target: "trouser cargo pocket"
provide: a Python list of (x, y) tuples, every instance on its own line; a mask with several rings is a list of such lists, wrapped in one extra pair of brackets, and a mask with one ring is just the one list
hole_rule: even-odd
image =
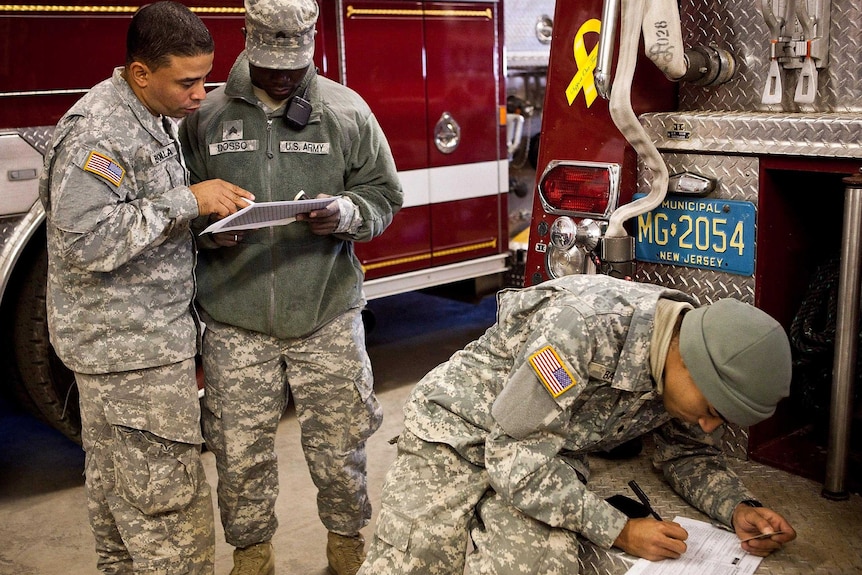
[(182, 510), (190, 504), (196, 492), (200, 479), (196, 459), (198, 446), (164, 439), (145, 431), (119, 426), (113, 426), (116, 449), (113, 454), (117, 494), (145, 514), (154, 515)]

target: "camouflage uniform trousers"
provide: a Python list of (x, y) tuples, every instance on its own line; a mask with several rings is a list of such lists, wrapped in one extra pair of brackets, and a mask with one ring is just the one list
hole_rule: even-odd
[(86, 452), (85, 474), (90, 524), (95, 537), (99, 571), (107, 574), (192, 575), (211, 575), (214, 571), (214, 524), (211, 493), (200, 458), (201, 431), (194, 359), (150, 369), (95, 375), (75, 373), (80, 395), (83, 446)]
[[(398, 455), (386, 477), (380, 511), (367, 557), (358, 575), (511, 575), (519, 574), (572, 575), (578, 574), (578, 542), (574, 532), (551, 527), (524, 515), (503, 500), (490, 486), (486, 469), (471, 463), (446, 444), (426, 442), (405, 430), (398, 440)], [(467, 547), (471, 541), (473, 545), (472, 552)]]
[(274, 508), (279, 489), (277, 464), (274, 446), (279, 421), (287, 404), (289, 393), (293, 398), (305, 457), (317, 491), (318, 515), (328, 530), (345, 535), (355, 534), (370, 521), (371, 507), (367, 492), (366, 441), (382, 422), (382, 409), (373, 391), (371, 365), (365, 346), (364, 330), (359, 309), (351, 309), (305, 338), (281, 339), (217, 322), (203, 315), (207, 328), (204, 335), (203, 360), (206, 388), (202, 418), (207, 447), (215, 454), (219, 480), (217, 489), (219, 509), (227, 543), (240, 548), (272, 539), (278, 524)]

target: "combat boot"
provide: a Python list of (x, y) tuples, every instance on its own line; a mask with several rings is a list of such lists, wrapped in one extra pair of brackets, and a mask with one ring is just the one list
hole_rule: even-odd
[(365, 558), (364, 544), (365, 542), (363, 537), (360, 533), (353, 536), (344, 536), (329, 531), (326, 551), (329, 568), (334, 575), (356, 575)]
[(275, 571), (274, 553), (271, 542), (264, 542), (240, 549), (240, 548), (235, 549), (233, 553), (234, 566), (229, 575), (274, 575)]

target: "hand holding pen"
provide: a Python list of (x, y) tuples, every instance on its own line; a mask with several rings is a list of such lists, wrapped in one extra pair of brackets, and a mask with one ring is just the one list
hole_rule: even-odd
[(635, 480), (628, 481), (628, 485), (643, 504), (652, 516), (659, 521), (663, 521), (661, 517), (654, 509), (651, 505), (650, 500), (640, 487)]
[(633, 518), (628, 520), (620, 533), (614, 542), (615, 546), (633, 555), (653, 561), (671, 558), (678, 558), (686, 551), (687, 547), (685, 542), (688, 537), (687, 531), (678, 524), (672, 521), (664, 521), (652, 507), (649, 499), (635, 481), (630, 481), (629, 485), (649, 512), (652, 517)]

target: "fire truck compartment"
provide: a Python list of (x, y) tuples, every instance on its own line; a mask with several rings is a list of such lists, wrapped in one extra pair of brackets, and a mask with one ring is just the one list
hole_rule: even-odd
[[(755, 268), (752, 275), (738, 275), (704, 269), (639, 262), (637, 279), (684, 289), (705, 302), (731, 296), (754, 304), (778, 318), (790, 333), (794, 349), (794, 377), (790, 397), (780, 405), (775, 417), (748, 430), (747, 449), (750, 458), (822, 482), (826, 473), (827, 439), (830, 431), (829, 410), (835, 329), (834, 321), (842, 238), (859, 245), (858, 230), (842, 229), (845, 199), (844, 177), (859, 172), (862, 144), (850, 134), (858, 134), (862, 124), (858, 115), (824, 114), (775, 114), (694, 112), (646, 113), (640, 119), (666, 160), (670, 172), (692, 172), (717, 181), (713, 199), (750, 202), (757, 208)], [(862, 484), (862, 439), (856, 431), (847, 456), (847, 488), (857, 492)], [(639, 171), (638, 187), (642, 192), (649, 185), (642, 167)], [(818, 314), (814, 325), (798, 328), (807, 315)], [(858, 429), (862, 406), (857, 399), (853, 407)], [(859, 372), (857, 368), (855, 394), (859, 396)], [(817, 339), (817, 347), (807, 339)]]

